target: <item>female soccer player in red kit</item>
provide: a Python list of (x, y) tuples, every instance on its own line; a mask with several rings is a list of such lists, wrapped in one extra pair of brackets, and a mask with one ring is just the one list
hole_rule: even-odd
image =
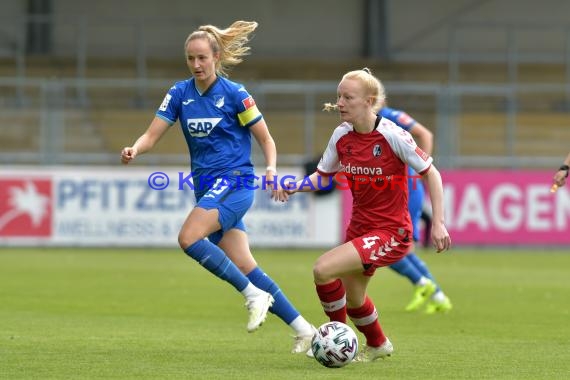
[(326, 104), (324, 109), (338, 109), (342, 123), (334, 131), (315, 173), (281, 191), (291, 195), (298, 191), (313, 191), (330, 183), (335, 175), (338, 183), (350, 188), (353, 198), (353, 209), (345, 243), (330, 250), (319, 257), (313, 267), (314, 280), (318, 296), (325, 312), (332, 321), (346, 322), (347, 315), (356, 327), (366, 337), (366, 345), (354, 361), (367, 362), (392, 355), (393, 345), (381, 329), (376, 308), (366, 291), (370, 278), (378, 267), (388, 266), (398, 261), (407, 253), (412, 241), (412, 227), (408, 209), (407, 164), (425, 179), (430, 191), (433, 210), (431, 237), (438, 253), (450, 249), (451, 239), (444, 224), (443, 189), (440, 173), (432, 164), (432, 158), (418, 147), (411, 135), (388, 120), (376, 115), (386, 98), (380, 81), (367, 69), (346, 72), (338, 86), (336, 104)]

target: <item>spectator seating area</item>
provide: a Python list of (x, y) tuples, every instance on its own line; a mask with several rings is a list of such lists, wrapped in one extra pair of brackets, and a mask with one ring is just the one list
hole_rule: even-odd
[[(457, 153), (464, 155), (533, 155), (546, 156), (567, 150), (567, 142), (570, 138), (570, 118), (567, 95), (547, 92), (542, 96), (522, 95), (517, 99), (519, 111), (514, 121), (516, 128), (511, 132), (505, 111), (505, 98), (496, 97), (463, 98), (460, 115), (453, 120), (458, 129), (455, 139)], [(89, 89), (90, 102), (86, 105), (61, 104), (60, 111), (49, 117), (59, 117), (63, 127), (52, 140), (60, 143), (59, 150), (66, 152), (117, 152), (124, 146), (130, 144), (145, 130), (164, 94), (165, 88), (144, 94), (144, 99), (137, 101), (136, 89), (115, 90), (101, 89)], [(235, 69), (231, 78), (246, 82), (265, 80), (327, 80), (336, 82), (346, 71), (367, 66), (385, 82), (448, 83), (450, 72), (448, 64), (388, 64), (364, 61), (356, 62), (277, 61), (249, 59)], [(32, 89), (26, 93), (31, 100), (26, 104), (17, 104), (12, 101), (13, 91), (6, 91), (0, 86), (1, 127), (0, 152), (39, 151), (43, 133), (40, 127), (43, 114), (37, 92)], [(89, 61), (85, 73), (78, 73), (76, 63), (71, 60), (59, 60), (31, 57), (26, 63), (26, 72), (18, 71), (14, 62), (0, 60), (0, 77), (56, 78), (73, 78), (81, 74), (87, 78), (136, 78), (140, 73), (133, 61)], [(281, 153), (305, 154), (305, 113), (285, 104), (281, 107), (263, 107), (263, 111)], [(459, 83), (493, 84), (510, 83), (508, 68), (503, 64), (461, 65), (457, 79)], [(388, 95), (389, 105), (408, 110), (412, 115), (437, 133), (434, 99), (416, 99), (399, 94), (395, 96)], [(560, 84), (565, 82), (565, 71), (562, 65), (519, 65), (517, 72), (517, 84), (532, 83)], [(182, 60), (174, 62), (147, 62), (145, 71), (148, 78), (174, 81), (189, 76)], [(320, 102), (314, 112), (316, 127), (312, 149), (316, 155), (325, 147), (331, 132), (338, 122), (338, 115), (320, 112)], [(156, 153), (187, 153), (182, 135), (177, 131), (168, 134), (156, 149)], [(507, 143), (507, 137), (512, 137), (512, 143)], [(332, 93), (329, 101), (335, 100)]]

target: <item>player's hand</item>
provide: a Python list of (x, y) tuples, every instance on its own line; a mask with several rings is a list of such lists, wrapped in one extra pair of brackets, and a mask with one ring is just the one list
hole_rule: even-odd
[(272, 199), (276, 201), (284, 202), (288, 201), (289, 197), (289, 194), (283, 189), (279, 189), (272, 194)]
[(137, 150), (133, 147), (125, 147), (121, 152), (121, 161), (123, 164), (127, 164), (135, 158), (137, 154)]
[(432, 223), (431, 235), (432, 241), (438, 253), (445, 251), (449, 249), (451, 245), (451, 239), (449, 234), (444, 224), (442, 223)]
[(283, 190), (288, 196), (292, 195), (298, 191), (298, 188), (296, 182), (287, 182), (284, 186)]
[(276, 201), (279, 201), (284, 202), (288, 201), (289, 197), (297, 191), (296, 186), (294, 182), (290, 182), (285, 184), (284, 184), (283, 188), (281, 188), (278, 190), (276, 195), (271, 197)]
[(556, 189), (565, 185), (567, 177), (566, 176), (567, 172), (564, 170), (560, 170), (556, 172), (553, 178), (553, 188), (555, 188)]
[(273, 170), (267, 170), (265, 177), (265, 182), (267, 186), (266, 190), (270, 192), (271, 199), (284, 202), (287, 199), (283, 199), (284, 197), (278, 183), (278, 178), (276, 174)]

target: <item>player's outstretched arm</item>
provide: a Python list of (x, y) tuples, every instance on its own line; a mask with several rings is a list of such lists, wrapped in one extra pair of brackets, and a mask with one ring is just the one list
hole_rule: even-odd
[(298, 181), (294, 182), (290, 182), (283, 184), (283, 188), (279, 189), (280, 197), (279, 195), (278, 199), (283, 201), (287, 201), (289, 197), (297, 192), (307, 192), (316, 191), (324, 188), (328, 188), (333, 180), (333, 176), (324, 176), (318, 173), (319, 172), (315, 172), (309, 176), (305, 177)]
[(314, 172), (309, 176), (302, 179), (296, 182), (290, 183), (289, 184), (287, 191), (289, 194), (293, 194), (296, 192), (310, 192), (319, 190), (323, 188), (327, 188), (331, 185), (332, 177), (330, 176), (324, 176), (317, 172)]
[(279, 184), (277, 178), (277, 151), (275, 142), (270, 133), (267, 125), (264, 119), (261, 119), (249, 128), (261, 149), (265, 158), (266, 166), (266, 182), (271, 189), (271, 198), (277, 201), (281, 201), (283, 202), (287, 200), (286, 195), (281, 191), (279, 191)]
[(428, 185), (432, 207), (432, 220), (431, 237), (433, 243), (438, 253), (449, 249), (451, 244), (451, 239), (444, 223), (443, 189), (441, 176), (438, 170), (432, 165), (423, 176)]
[(137, 155), (142, 154), (152, 149), (152, 148), (160, 139), (168, 129), (170, 125), (163, 119), (155, 117), (145, 133), (138, 138), (133, 146), (129, 147), (124, 147), (121, 152), (121, 161), (123, 164), (127, 164), (134, 159)]

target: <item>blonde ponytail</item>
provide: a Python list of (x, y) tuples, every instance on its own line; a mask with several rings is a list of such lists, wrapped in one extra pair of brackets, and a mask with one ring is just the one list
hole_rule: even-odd
[(220, 53), (220, 58), (216, 63), (216, 73), (226, 76), (229, 68), (235, 66), (243, 61), (243, 56), (248, 55), (250, 51), (250, 47), (245, 45), (250, 41), (250, 34), (257, 28), (258, 23), (254, 21), (240, 21), (233, 22), (227, 29), (221, 29), (212, 25), (205, 25), (201, 26), (195, 31), (188, 36), (184, 45), (185, 49), (190, 41), (199, 38), (207, 38), (214, 53)]

